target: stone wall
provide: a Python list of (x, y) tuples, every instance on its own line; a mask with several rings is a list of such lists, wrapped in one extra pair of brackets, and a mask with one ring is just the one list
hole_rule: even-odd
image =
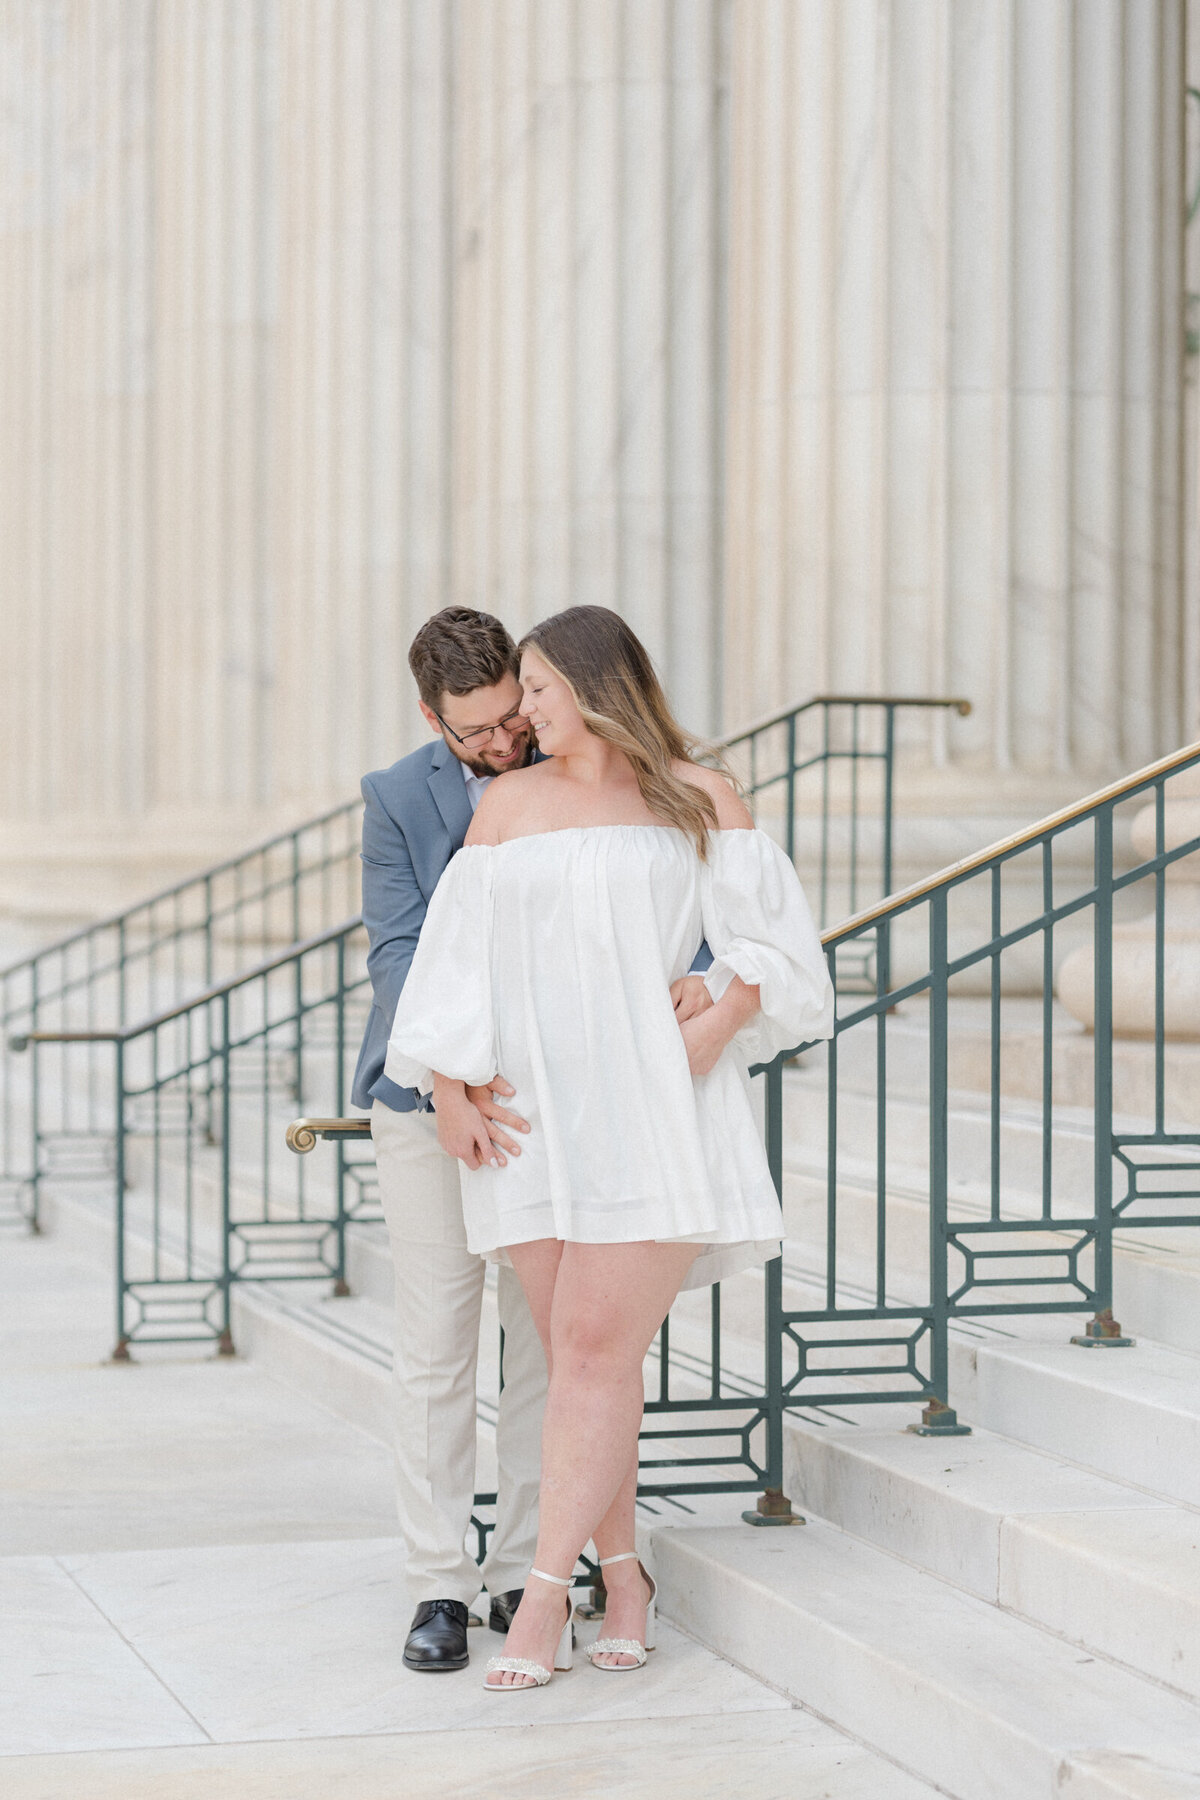
[(354, 791), (361, 772), (410, 748), (424, 731), (412, 705), (404, 650), (421, 619), (451, 600), (497, 609), (515, 629), (576, 600), (621, 605), (649, 641), (688, 717), (704, 730), (719, 723), (725, 64), (722, 4), (589, 0), (190, 0), (178, 5), (7, 0), (0, 8), (6, 178), (0, 241), (0, 611), (8, 652), (0, 666), (0, 823), (10, 855), (47, 857), (46, 832), (105, 853), (115, 831), (137, 859), (172, 846), (189, 862)]
[(450, 599), (497, 609), (515, 628), (575, 600), (618, 605), (650, 642), (689, 724), (713, 730), (820, 689), (965, 692), (973, 718), (905, 726), (906, 805), (927, 815), (914, 851), (926, 867), (1200, 732), (1200, 582), (1185, 512), (1183, 307), (1184, 55), (1197, 56), (1199, 0), (1170, 0), (919, 0), (0, 0), (0, 543), (0, 902), (33, 886), (98, 905), (97, 872), (127, 862), (132, 880), (199, 863), (353, 791), (359, 774), (417, 741), (403, 652), (420, 619)]
[(878, 5), (849, 0), (770, 5), (751, 0), (735, 9), (727, 577), (731, 633), (747, 650), (731, 672), (726, 706), (739, 715), (806, 690), (961, 692), (974, 701), (971, 720), (929, 732), (933, 754), (1002, 776), (1022, 773), (1081, 792), (1176, 745), (1197, 724), (1196, 617), (1187, 639), (1181, 570), (1183, 339), (1182, 323), (1184, 7), (1040, 0)]

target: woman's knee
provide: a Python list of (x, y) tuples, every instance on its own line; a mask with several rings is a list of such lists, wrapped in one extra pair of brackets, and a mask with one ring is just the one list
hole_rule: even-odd
[(553, 1368), (559, 1373), (577, 1376), (583, 1374), (615, 1381), (632, 1372), (639, 1377), (645, 1352), (640, 1333), (635, 1334), (624, 1321), (610, 1313), (573, 1306), (552, 1322), (550, 1354)]

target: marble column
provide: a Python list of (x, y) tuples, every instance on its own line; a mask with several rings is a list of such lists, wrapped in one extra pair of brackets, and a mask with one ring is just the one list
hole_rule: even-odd
[(7, 650), (0, 662), (0, 840), (11, 857), (93, 849), (198, 864), (355, 790), (360, 773), (413, 742), (405, 649), (419, 622), (449, 597), (450, 131), (453, 9), (442, 0), (118, 0), (0, 0), (5, 184), (0, 229), (0, 606)]
[(459, 0), (455, 43), (452, 589), (459, 600), (494, 610), (517, 628), (573, 603), (613, 606), (630, 619), (660, 663), (683, 717), (698, 731), (715, 728), (720, 694), (720, 582), (724, 287), (722, 237), (726, 96), (721, 3), (713, 0)]
[[(1184, 687), (1184, 733), (1187, 742), (1200, 742), (1200, 0), (1187, 0), (1186, 81), (1188, 90), (1184, 142), (1189, 218), (1184, 242), (1185, 335), (1184, 409), (1184, 611), (1181, 658)], [(1164, 1029), (1167, 1040), (1200, 1039), (1200, 854), (1188, 855), (1168, 866), (1164, 905)], [(1113, 1024), (1117, 1037), (1152, 1038), (1156, 1023), (1157, 918), (1153, 908), (1138, 919), (1118, 921), (1113, 930)], [(1200, 836), (1200, 769), (1192, 768), (1169, 780), (1164, 797), (1164, 847), (1169, 850)], [(1065, 958), (1057, 973), (1057, 993), (1069, 1012), (1090, 1030), (1094, 1023), (1093, 953), (1086, 943)], [(1137, 812), (1131, 831), (1134, 851), (1143, 859), (1156, 854), (1156, 808), (1152, 802)]]
[(1011, 791), (1023, 819), (1147, 761), (1181, 742), (1195, 698), (1181, 569), (1184, 3), (1133, 0), (734, 0), (732, 34), (730, 367), (726, 550), (727, 719), (818, 690), (964, 693), (975, 705), (969, 720), (909, 725), (910, 750), (957, 769), (967, 810)]
[(497, 610), (515, 627), (582, 599), (620, 607), (647, 638), (689, 723), (711, 730), (719, 709), (727, 0), (0, 0), (4, 187), (0, 199), (0, 679), (0, 848), (11, 869), (59, 856), (149, 859), (141, 886), (177, 865), (195, 866), (355, 791), (359, 775), (419, 741), (404, 651), (422, 618), (453, 600)]

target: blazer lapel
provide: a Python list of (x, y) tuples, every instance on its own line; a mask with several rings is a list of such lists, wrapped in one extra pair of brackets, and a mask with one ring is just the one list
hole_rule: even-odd
[(430, 791), (455, 850), (461, 847), (470, 825), (472, 814), (461, 765), (443, 740), (435, 748), (429, 774), (427, 778)]

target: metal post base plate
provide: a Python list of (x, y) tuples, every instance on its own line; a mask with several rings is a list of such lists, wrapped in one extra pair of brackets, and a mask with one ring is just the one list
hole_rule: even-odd
[(1080, 1347), (1093, 1348), (1117, 1348), (1134, 1347), (1136, 1340), (1122, 1334), (1121, 1326), (1115, 1321), (1111, 1309), (1103, 1309), (1087, 1324), (1084, 1334), (1072, 1336), (1069, 1342)]
[(971, 1427), (959, 1423), (956, 1411), (939, 1399), (933, 1398), (922, 1411), (921, 1423), (909, 1425), (906, 1429), (911, 1434), (930, 1437), (971, 1435)]
[(807, 1522), (803, 1516), (793, 1511), (790, 1500), (780, 1489), (768, 1488), (759, 1498), (755, 1509), (743, 1511), (742, 1518), (744, 1522), (756, 1527), (769, 1527), (802, 1525)]

